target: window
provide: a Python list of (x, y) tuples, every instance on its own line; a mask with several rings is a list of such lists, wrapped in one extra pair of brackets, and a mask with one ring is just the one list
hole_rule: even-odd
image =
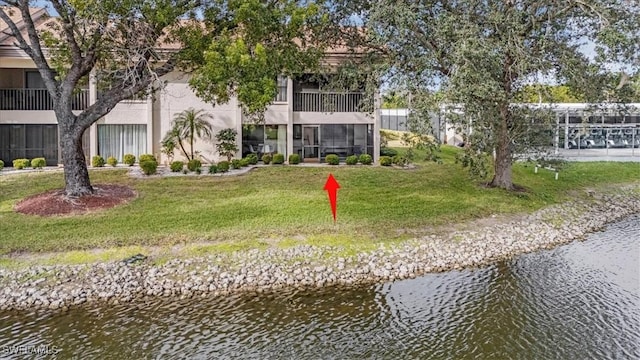
[(146, 125), (108, 125), (102, 124), (98, 126), (98, 154), (105, 158), (105, 159), (112, 156), (116, 158), (119, 162), (123, 161), (124, 154), (132, 154), (138, 157), (146, 152), (147, 146), (147, 142)]
[(44, 82), (39, 72), (40, 71), (26, 71), (25, 75), (25, 81), (26, 85), (25, 88), (34, 89), (42, 89), (46, 88), (44, 84)]
[(287, 125), (262, 125), (244, 124), (242, 132), (242, 156), (244, 157), (250, 153), (254, 153), (260, 156), (264, 153), (278, 153), (286, 155), (287, 153), (286, 143), (287, 135)]
[(25, 158), (32, 159), (36, 157), (45, 157), (48, 166), (52, 166), (58, 164), (58, 129), (56, 124), (47, 124), (43, 125), (37, 124), (13, 124), (11, 125), (0, 125), (0, 159), (4, 161), (6, 166), (10, 166), (11, 162), (15, 159), (20, 158)]
[(329, 154), (336, 154), (343, 158), (350, 155), (359, 155), (365, 153), (373, 155), (373, 126), (364, 124), (332, 124), (330, 125), (321, 125), (320, 137), (321, 139), (321, 152), (323, 157)]
[(285, 102), (287, 101), (288, 79), (286, 76), (280, 75), (277, 78), (277, 84), (278, 90), (275, 101), (278, 102)]

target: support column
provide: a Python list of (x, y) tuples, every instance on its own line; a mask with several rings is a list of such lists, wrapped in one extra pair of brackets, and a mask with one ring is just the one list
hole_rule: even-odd
[(293, 137), (294, 133), (293, 128), (294, 123), (293, 122), (293, 81), (291, 77), (288, 77), (287, 82), (287, 149), (286, 160), (288, 163), (288, 156), (293, 154), (293, 141), (294, 141)]
[(374, 164), (378, 164), (380, 155), (380, 125), (381, 127), (380, 114), (381, 100), (379, 91), (376, 91), (374, 95), (374, 113), (373, 140), (374, 144), (373, 149), (373, 158)]
[(564, 149), (568, 149), (569, 147), (569, 113), (568, 110), (565, 114), (565, 126), (564, 130), (565, 134)]
[[(90, 126), (89, 131), (89, 147), (90, 151), (89, 158), (90, 159), (94, 156), (98, 155), (98, 146), (97, 125), (97, 121)], [(97, 99), (97, 81), (93, 70), (89, 75), (89, 104), (91, 105), (95, 103)]]
[(556, 124), (554, 134), (554, 154), (557, 155), (559, 154), (559, 130), (560, 132), (559, 126), (560, 120), (558, 115), (556, 113)]
[(154, 138), (153, 113), (153, 98), (152, 94), (148, 94), (146, 100), (146, 135), (147, 137), (146, 152), (153, 155), (162, 162), (160, 159), (162, 158), (162, 154), (160, 152), (159, 146), (155, 143)]
[[(242, 109), (239, 102), (236, 97), (236, 106), (235, 127), (237, 132), (236, 141), (236, 145), (238, 149), (236, 153), (235, 158), (241, 159), (242, 155), (242, 138), (243, 118)], [(225, 158), (220, 160), (226, 160)]]

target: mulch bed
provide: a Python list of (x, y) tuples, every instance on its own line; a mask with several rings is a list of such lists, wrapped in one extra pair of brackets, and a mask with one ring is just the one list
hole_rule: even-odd
[(94, 211), (111, 208), (135, 198), (137, 194), (134, 190), (127, 186), (102, 184), (93, 186), (95, 191), (94, 194), (73, 198), (65, 197), (64, 190), (55, 190), (27, 197), (15, 205), (14, 210), (20, 213), (31, 215), (46, 216), (81, 214)]

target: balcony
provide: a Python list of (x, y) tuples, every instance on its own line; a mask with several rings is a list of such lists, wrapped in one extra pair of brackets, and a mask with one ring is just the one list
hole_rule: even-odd
[[(47, 90), (45, 89), (32, 89), (21, 88), (17, 89), (0, 89), (0, 110), (53, 110), (53, 102)], [(74, 94), (72, 105), (72, 110), (85, 110), (89, 105), (89, 89), (81, 89)]]
[(294, 94), (293, 112), (323, 112), (327, 113), (342, 112), (364, 112), (361, 105), (365, 97), (364, 93), (340, 93), (326, 92), (310, 93), (298, 92)]

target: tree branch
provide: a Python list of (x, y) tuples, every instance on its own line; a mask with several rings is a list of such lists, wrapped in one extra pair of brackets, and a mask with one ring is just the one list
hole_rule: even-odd
[[(20, 35), (23, 43), (21, 47), (32, 59), (40, 71), (44, 82), (49, 92), (54, 99), (54, 103), (58, 97), (57, 88), (58, 84), (54, 77), (53, 72), (48, 63), (41, 48), (40, 39), (37, 33), (35, 25), (31, 16), (29, 5), (29, 0), (19, 0), (18, 7), (21, 13), (29, 39), (29, 43), (28, 46), (24, 38)], [(21, 34), (17, 26), (14, 30), (14, 35)], [(28, 52), (25, 48), (29, 48)]]

